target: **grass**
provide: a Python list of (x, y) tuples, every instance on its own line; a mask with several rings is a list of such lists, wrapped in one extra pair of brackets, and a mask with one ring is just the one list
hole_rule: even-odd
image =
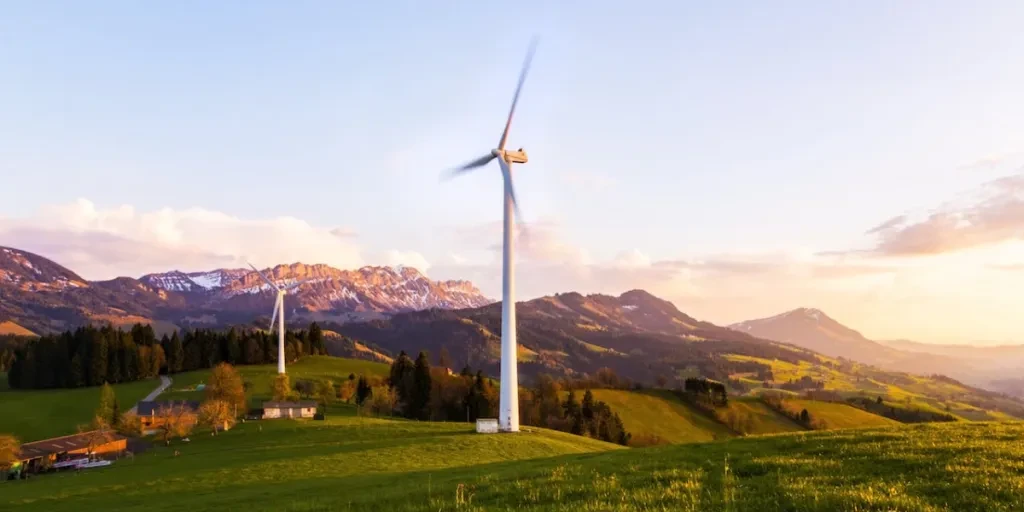
[(176, 444), (180, 457), (161, 447), (106, 468), (41, 477), (30, 481), (0, 484), (0, 509), (28, 511), (145, 510), (149, 512), (222, 509), (257, 511), (466, 511), (515, 510), (519, 511), (696, 510), (763, 511), (1007, 511), (1024, 509), (1024, 443), (1024, 424), (967, 422), (756, 436), (709, 443), (622, 450), (608, 444), (549, 431), (508, 435), (477, 435), (466, 425), (333, 417), (325, 422), (279, 420), (262, 422), (262, 433), (252, 421), (217, 437), (196, 434), (190, 444)]
[[(429, 492), (430, 473), (455, 468), (576, 453), (592, 453), (621, 449), (615, 445), (563, 433), (539, 429), (514, 435), (477, 435), (468, 424), (415, 422), (372, 418), (331, 416), (327, 421), (291, 420), (248, 422), (218, 436), (193, 435), (191, 443), (176, 442), (169, 448), (158, 446), (148, 453), (137, 455), (134, 461), (123, 460), (104, 470), (51, 475), (9, 485), (0, 484), (0, 509), (33, 510), (128, 510), (136, 508), (152, 511), (211, 510), (289, 510), (304, 499), (325, 498), (340, 506), (350, 501), (368, 502), (392, 492), (410, 478)], [(180, 450), (181, 456), (173, 457), (173, 450)]]
[[(329, 379), (337, 383), (348, 379), (350, 374), (388, 376), (389, 366), (384, 363), (328, 356), (309, 356), (287, 366), (287, 371), (292, 384), (303, 379)], [(258, 404), (270, 395), (271, 385), (277, 373), (276, 363), (267, 365), (241, 366), (236, 367), (243, 379), (251, 383), (250, 395), (254, 406)], [(202, 400), (204, 391), (195, 391), (196, 386), (205, 382), (212, 370), (199, 370), (172, 375), (173, 383), (170, 389), (161, 395), (161, 399), (177, 399)]]
[[(27, 442), (75, 433), (77, 425), (87, 423), (91, 420), (99, 401), (100, 387), (69, 389), (39, 390), (8, 390), (5, 377), (3, 387), (0, 391), (0, 433), (11, 433), (23, 442)], [(157, 378), (130, 383), (113, 385), (119, 405), (124, 412), (160, 385)]]
[[(636, 441), (645, 444), (658, 442), (663, 443), (682, 443), (708, 441), (730, 437), (734, 434), (723, 425), (692, 409), (684, 404), (668, 391), (652, 390), (641, 392), (605, 389), (596, 389), (592, 391), (596, 400), (606, 402), (622, 419), (625, 427), (633, 436)], [(581, 400), (583, 395), (578, 395), (577, 399)]]
[(804, 431), (803, 427), (772, 409), (758, 399), (742, 398), (729, 400), (727, 408), (751, 419), (746, 434), (767, 434)]
[(826, 429), (842, 429), (876, 427), (898, 425), (899, 423), (894, 420), (865, 411), (843, 403), (836, 403), (799, 399), (791, 399), (784, 402), (785, 406), (790, 410), (800, 414), (801, 409), (806, 409), (812, 419), (822, 423)]

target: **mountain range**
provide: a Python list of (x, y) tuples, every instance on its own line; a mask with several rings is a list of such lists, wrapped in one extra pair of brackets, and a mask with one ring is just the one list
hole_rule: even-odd
[[(37, 333), (53, 332), (92, 322), (109, 322), (118, 325), (149, 321), (164, 330), (190, 326), (211, 326), (238, 323), (246, 324), (270, 312), (276, 294), (253, 271), (244, 269), (224, 269), (187, 273), (176, 271), (146, 275), (139, 278), (121, 277), (104, 281), (89, 281), (47, 258), (22, 250), (0, 246), (0, 322), (10, 322)], [(467, 281), (432, 281), (414, 268), (370, 266), (354, 270), (340, 270), (327, 265), (294, 263), (265, 269), (264, 273), (276, 282), (283, 284), (307, 281), (290, 292), (286, 302), (290, 321), (309, 320), (340, 321), (429, 308), (473, 308), (493, 302)]]
[[(606, 365), (638, 378), (650, 379), (687, 365), (702, 368), (706, 375), (728, 376), (713, 353), (763, 355), (780, 353), (782, 358), (807, 358), (801, 349), (901, 372), (948, 375), (972, 384), (1024, 395), (1024, 383), (1018, 377), (1024, 365), (1024, 346), (983, 347), (934, 345), (905, 341), (873, 341), (814, 308), (801, 308), (767, 318), (751, 320), (723, 327), (688, 316), (670, 303), (638, 289), (617, 296), (564, 293), (519, 303), (517, 309), (521, 359), (526, 371), (587, 372)], [(229, 325), (262, 325), (276, 296), (252, 270), (233, 268), (196, 272), (173, 271), (93, 282), (40, 255), (0, 246), (0, 333), (50, 333), (89, 323), (151, 323), (159, 333), (183, 327), (215, 327)], [(461, 357), (460, 364), (484, 365), (496, 363), (500, 345), (500, 307), (467, 281), (432, 281), (414, 268), (371, 266), (345, 271), (327, 265), (295, 263), (264, 269), (264, 273), (281, 285), (305, 281), (286, 298), (289, 322), (320, 321), (334, 331), (380, 349), (380, 357), (400, 351), (439, 350), (443, 346)]]

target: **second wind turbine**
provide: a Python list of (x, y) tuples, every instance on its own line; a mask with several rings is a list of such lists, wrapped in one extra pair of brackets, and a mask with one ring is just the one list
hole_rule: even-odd
[(285, 364), (285, 330), (284, 307), (284, 298), (287, 292), (296, 288), (305, 282), (305, 280), (299, 281), (283, 287), (270, 280), (265, 274), (249, 263), (249, 265), (272, 289), (276, 291), (276, 298), (273, 312), (268, 332), (272, 334), (275, 327), (275, 319), (278, 323), (278, 373), (282, 374), (286, 373)]

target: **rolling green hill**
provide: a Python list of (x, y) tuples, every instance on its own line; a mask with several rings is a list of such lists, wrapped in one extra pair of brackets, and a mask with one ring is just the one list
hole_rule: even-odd
[(318, 510), (388, 511), (519, 510), (531, 511), (610, 510), (861, 511), (1020, 510), (1024, 505), (1024, 494), (1020, 493), (1020, 460), (1024, 459), (1024, 423), (953, 423), (757, 436), (710, 443), (629, 449), (546, 430), (510, 435), (478, 435), (466, 425), (333, 416), (324, 422), (283, 420), (245, 423), (219, 436), (193, 435), (193, 442), (158, 448), (107, 468), (44, 476), (25, 482), (0, 483), (0, 508), (23, 511), (144, 510), (151, 512), (191, 510), (307, 511)]
[(790, 399), (783, 402), (787, 409), (799, 414), (802, 409), (806, 409), (810, 415), (812, 421), (820, 421), (824, 429), (839, 429), (877, 427), (899, 425), (899, 422), (865, 411), (843, 403), (833, 403), (821, 401), (798, 399)]
[[(99, 400), (100, 387), (45, 390), (8, 390), (5, 375), (0, 374), (0, 433), (11, 433), (25, 442), (75, 433), (77, 425), (89, 423)], [(382, 363), (325, 356), (310, 356), (289, 366), (288, 371), (293, 383), (299, 379), (329, 379), (339, 382), (348, 378), (350, 373), (387, 376), (388, 366)], [(277, 371), (276, 365), (237, 366), (244, 380), (252, 383), (250, 394), (255, 406), (269, 396), (271, 383)], [(173, 385), (158, 399), (203, 399), (203, 391), (195, 391), (196, 385), (205, 382), (211, 370), (202, 370), (173, 375)], [(159, 386), (159, 379), (113, 385), (121, 409), (126, 410)]]
[[(309, 356), (287, 366), (287, 372), (293, 384), (301, 379), (328, 379), (338, 383), (349, 378), (349, 374), (388, 376), (389, 366), (384, 363), (327, 356)], [(243, 379), (251, 383), (250, 395), (255, 403), (270, 396), (271, 385), (277, 373), (277, 364), (242, 366), (236, 367)], [(210, 370), (195, 371), (172, 375), (173, 383), (170, 389), (160, 396), (161, 399), (183, 399), (202, 400), (203, 391), (195, 391), (196, 386), (205, 382), (210, 374)]]
[[(99, 401), (100, 387), (69, 389), (41, 390), (12, 390), (7, 388), (5, 379), (0, 392), (0, 433), (9, 433), (26, 442), (75, 433), (77, 425), (90, 422)], [(156, 379), (113, 385), (120, 407), (125, 411), (159, 386), (160, 381)]]
[[(411, 481), (430, 487), (431, 475), (449, 468), (487, 465), (501, 462), (569, 454), (620, 450), (619, 446), (559, 432), (537, 429), (515, 435), (479, 435), (467, 424), (419, 422), (333, 415), (327, 421), (275, 420), (242, 423), (220, 436), (193, 435), (190, 443), (177, 442), (169, 448), (159, 447), (104, 469), (51, 475), (3, 486), (0, 495), (0, 509), (61, 511), (145, 509), (149, 511), (214, 510), (295, 510), (297, 501), (326, 499), (341, 507), (352, 500), (364, 502), (382, 497)], [(442, 489), (447, 499), (452, 496), (453, 488)], [(419, 500), (430, 500), (429, 492)]]
[(680, 401), (668, 391), (651, 390), (643, 392), (606, 389), (594, 389), (593, 393), (596, 400), (605, 402), (622, 418), (624, 426), (633, 436), (633, 443), (638, 445), (697, 442), (728, 438), (734, 435), (727, 427), (692, 409)]
[[(733, 411), (745, 418), (750, 418), (749, 423), (745, 424), (744, 433), (755, 435), (802, 431), (806, 429), (788, 418), (772, 409), (758, 399), (750, 398), (730, 399), (726, 411)], [(724, 410), (722, 414), (727, 414)]]

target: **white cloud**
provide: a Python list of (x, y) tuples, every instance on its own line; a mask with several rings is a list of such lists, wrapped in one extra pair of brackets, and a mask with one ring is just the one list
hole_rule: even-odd
[(423, 255), (415, 251), (410, 251), (388, 250), (383, 253), (383, 263), (390, 266), (405, 266), (414, 268), (420, 271), (421, 273), (426, 274), (431, 265)]
[(121, 276), (135, 276), (172, 269), (199, 270), (228, 266), (244, 266), (247, 260), (259, 266), (290, 262), (323, 263), (342, 268), (354, 268), (363, 264), (360, 248), (354, 243), (352, 231), (336, 227), (318, 227), (293, 217), (258, 219), (241, 219), (221, 212), (199, 208), (140, 211), (129, 205), (102, 209), (84, 198), (70, 203), (44, 206), (35, 216), (19, 219), (0, 219), (0, 243), (39, 253), (69, 267), (89, 279), (103, 279)]

